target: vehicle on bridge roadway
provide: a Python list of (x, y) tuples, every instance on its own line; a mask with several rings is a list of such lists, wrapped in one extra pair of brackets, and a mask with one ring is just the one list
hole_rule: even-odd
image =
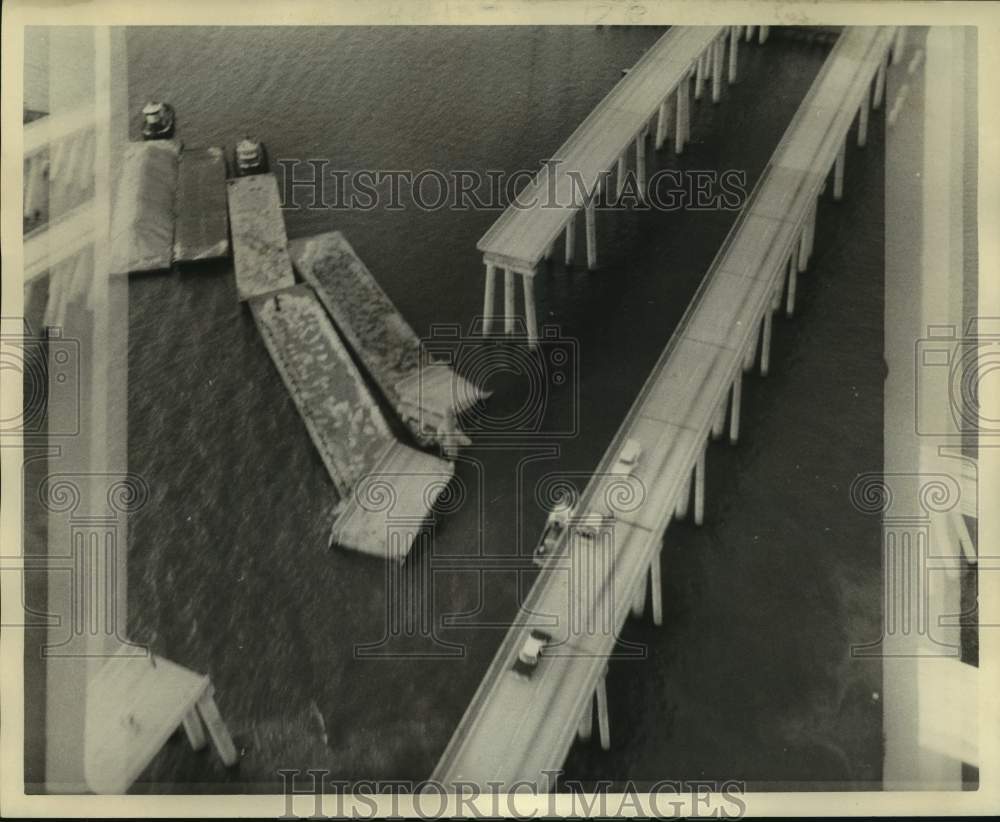
[(542, 651), (552, 638), (549, 633), (533, 628), (523, 643), (513, 667), (514, 671), (524, 677), (530, 677), (537, 667)]

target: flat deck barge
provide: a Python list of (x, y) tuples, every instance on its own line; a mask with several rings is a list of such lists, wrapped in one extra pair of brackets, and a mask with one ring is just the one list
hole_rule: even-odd
[(128, 143), (122, 161), (122, 171), (113, 205), (110, 270), (115, 273), (156, 271), (169, 269), (172, 265), (175, 218), (174, 214), (180, 144), (172, 139)]
[(311, 289), (305, 285), (298, 285), (252, 299), (249, 303), (255, 321), (267, 348), (299, 412), (341, 498), (346, 499), (360, 479), (372, 470), (393, 440), (382, 415), (333, 325)]
[(485, 395), (445, 365), (430, 362), (420, 340), (341, 232), (334, 231), (291, 241), (289, 248), (296, 269), (313, 288), (342, 334), (366, 369), (421, 445), (453, 454), (457, 447), (471, 442), (458, 427), (457, 414)]
[(287, 236), (282, 215), (277, 181), (273, 174), (259, 174), (228, 180), (227, 187), (229, 218), (231, 226), (237, 289), (240, 301), (292, 286), (295, 282), (288, 250)]
[(229, 234), (226, 197), (226, 164), (223, 150), (220, 146), (185, 150), (180, 155), (176, 200), (176, 223), (173, 252), (174, 260), (183, 263), (226, 257), (229, 251)]

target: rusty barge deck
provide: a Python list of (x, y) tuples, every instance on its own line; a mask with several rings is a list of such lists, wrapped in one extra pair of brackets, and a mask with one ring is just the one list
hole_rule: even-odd
[(313, 288), (342, 334), (368, 372), (421, 445), (439, 449), (447, 455), (470, 442), (457, 425), (457, 414), (485, 395), (446, 366), (430, 361), (420, 340), (341, 232), (334, 231), (292, 241), (288, 247), (296, 269)]

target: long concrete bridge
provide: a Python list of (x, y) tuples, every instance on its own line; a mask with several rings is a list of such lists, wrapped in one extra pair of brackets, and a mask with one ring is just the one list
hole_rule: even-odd
[[(662, 148), (673, 124), (675, 153), (681, 154), (690, 135), (692, 110), (691, 97), (701, 99), (705, 81), (711, 79), (713, 102), (720, 102), (724, 70), (730, 83), (736, 81), (738, 45), (745, 28), (740, 26), (671, 27), (641, 58), (594, 109), (478, 242), (485, 263), (484, 334), (491, 333), (494, 311), (497, 269), (504, 271), (503, 311), (505, 334), (514, 334), (516, 293), (515, 274), (522, 278), (525, 322), (530, 346), (538, 341), (533, 280), (540, 262), (551, 257), (559, 235), (564, 232), (566, 264), (573, 264), (576, 241), (577, 212), (584, 210), (588, 268), (597, 267), (596, 205), (602, 187), (614, 172), (616, 188), (621, 191), (629, 174), (634, 176), (640, 197), (645, 194), (647, 137), (655, 133), (655, 149)], [(768, 26), (759, 27), (759, 42), (767, 41)], [(635, 171), (626, 167), (634, 144)], [(755, 27), (746, 27), (748, 40)], [(724, 66), (728, 41), (728, 69)]]
[[(622, 651), (616, 640), (630, 611), (640, 617), (645, 607), (648, 577), (654, 623), (662, 622), (660, 551), (665, 531), (674, 517), (685, 517), (693, 499), (693, 521), (702, 523), (705, 492), (705, 453), (709, 438), (723, 435), (728, 415), (729, 440), (738, 439), (742, 375), (758, 362), (762, 374), (768, 373), (772, 315), (783, 306), (789, 315), (794, 311), (797, 274), (806, 268), (813, 247), (817, 203), (832, 173), (832, 198), (841, 198), (846, 142), (855, 120), (858, 144), (866, 143), (869, 109), (883, 103), (889, 54), (897, 61), (902, 47), (902, 28), (847, 28), (832, 50), (665, 349), (578, 501), (563, 533), (522, 606), (432, 776), (447, 785), (460, 780), (495, 788), (525, 779), (544, 789), (546, 774), (561, 766), (576, 736), (591, 737), (596, 703), (600, 745), (610, 748), (610, 729), (604, 680), (608, 661)], [(722, 36), (721, 30), (690, 36), (678, 31), (670, 42), (685, 45), (679, 64)], [(519, 653), (535, 629), (550, 635), (534, 669), (518, 664)], [(547, 233), (539, 230), (534, 247), (549, 241)], [(638, 446), (639, 459), (622, 458)]]

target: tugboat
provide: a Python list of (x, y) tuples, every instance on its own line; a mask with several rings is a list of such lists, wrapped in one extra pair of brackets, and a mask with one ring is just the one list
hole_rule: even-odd
[(143, 140), (168, 139), (173, 136), (175, 125), (175, 114), (173, 108), (167, 103), (150, 101), (142, 109), (143, 124), (142, 129)]
[(268, 169), (266, 148), (262, 142), (254, 140), (249, 137), (245, 137), (236, 146), (234, 151), (235, 169), (237, 176), (244, 176), (265, 173)]

